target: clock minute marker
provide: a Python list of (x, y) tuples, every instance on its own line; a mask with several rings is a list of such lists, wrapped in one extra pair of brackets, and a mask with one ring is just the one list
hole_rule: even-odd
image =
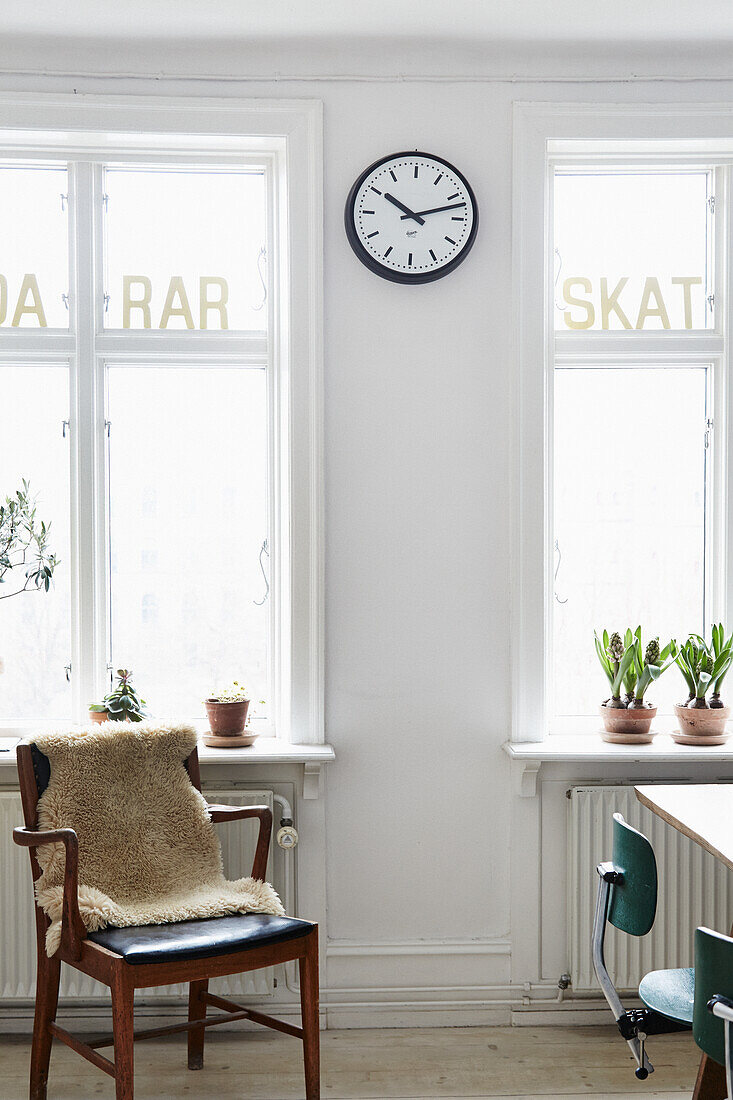
[(436, 186), (440, 181), (443, 177), (443, 173), (442, 173), (437, 176), (437, 178), (433, 181), (433, 185)]
[(437, 258), (433, 250), (431, 248), (429, 251), (431, 257), (434, 262), (437, 262)]
[(417, 179), (418, 177), (419, 166), (415, 164), (414, 171), (414, 178)]
[(377, 194), (381, 196), (383, 194), (380, 190), (373, 186), (371, 186), (371, 190)]
[(379, 234), (379, 231), (375, 231), (367, 235), (367, 239), (370, 239)]
[(454, 240), (448, 236), (445, 236), (444, 239), (452, 245), (456, 244), (455, 240)]
[(393, 246), (390, 246), (385, 252), (383, 255), (385, 259), (389, 256), (393, 249)]
[(393, 170), (391, 168), (390, 170), (390, 174), (394, 182), (397, 182), (397, 178)]
[(374, 215), (376, 211), (370, 210), (362, 210), (361, 213), (367, 215)]
[(459, 197), (460, 193), (461, 192), (457, 192), (452, 195), (448, 197), (446, 201), (451, 201), (454, 199)]

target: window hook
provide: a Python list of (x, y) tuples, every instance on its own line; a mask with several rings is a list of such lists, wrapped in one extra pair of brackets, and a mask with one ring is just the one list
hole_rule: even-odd
[(565, 303), (560, 304), (557, 300), (557, 289), (563, 265), (563, 260), (559, 248), (554, 248), (554, 253), (556, 260), (556, 272), (554, 282), (554, 300), (555, 308), (559, 311), (563, 311), (565, 308)]
[(266, 589), (263, 599), (259, 601), (253, 599), (253, 603), (257, 606), (263, 606), (268, 598), (270, 590), (270, 586), (263, 562), (263, 554), (269, 558), (269, 548), (268, 539), (265, 539), (262, 544), (259, 554), (259, 563)]
[[(557, 582), (559, 572), (562, 559), (562, 554), (559, 545), (559, 541), (556, 537), (554, 544), (554, 548), (557, 554), (557, 562), (554, 574), (554, 581)], [(558, 596), (556, 589), (554, 595), (555, 599), (559, 604), (563, 605), (568, 602), (568, 598), (562, 599)]]
[(263, 245), (259, 251), (257, 259), (257, 271), (262, 287), (262, 300), (259, 305), (253, 307), (253, 311), (258, 312), (263, 309), (267, 299), (267, 287), (263, 272), (263, 266), (267, 258), (266, 249)]

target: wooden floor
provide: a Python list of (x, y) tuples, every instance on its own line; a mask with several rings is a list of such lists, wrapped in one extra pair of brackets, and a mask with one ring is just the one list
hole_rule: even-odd
[[(627, 1048), (614, 1028), (509, 1027), (331, 1031), (322, 1033), (323, 1069), (322, 1100), (460, 1100), (589, 1096), (619, 1100), (638, 1096), (654, 1100), (677, 1100), (691, 1093), (698, 1057), (690, 1034), (653, 1037), (649, 1049), (655, 1072), (646, 1083), (636, 1081)], [(135, 1100), (303, 1100), (299, 1041), (270, 1032), (233, 1034), (208, 1034), (205, 1070), (191, 1073), (185, 1069), (185, 1038), (145, 1041), (136, 1046)], [(113, 1081), (57, 1042), (52, 1055), (48, 1100), (113, 1099)], [(28, 1038), (0, 1037), (0, 1097), (4, 1100), (24, 1100), (27, 1096)]]

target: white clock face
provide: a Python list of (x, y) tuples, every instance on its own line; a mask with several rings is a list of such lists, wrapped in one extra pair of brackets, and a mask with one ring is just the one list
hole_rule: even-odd
[(473, 242), (477, 221), (477, 211), (470, 187), (456, 170), (441, 160), (424, 154), (417, 153), (392, 156), (374, 165), (352, 191), (347, 204), (346, 217), (347, 233), (354, 249), (367, 266), (388, 278), (403, 282), (421, 282), (440, 277), (459, 263)]

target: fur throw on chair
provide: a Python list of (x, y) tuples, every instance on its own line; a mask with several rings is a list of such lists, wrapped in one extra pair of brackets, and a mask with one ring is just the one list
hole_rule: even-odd
[[(35, 746), (51, 760), (50, 782), (38, 803), (38, 823), (41, 830), (72, 827), (79, 839), (79, 908), (87, 930), (94, 931), (109, 925), (120, 927), (171, 922), (252, 912), (280, 915), (285, 912), (273, 886), (250, 877), (229, 881), (224, 878), (220, 843), (206, 809), (205, 798), (193, 787), (183, 763), (196, 745), (196, 732), (188, 725), (147, 724), (110, 723), (67, 733), (51, 733), (34, 738)], [(36, 884), (37, 901), (51, 920), (46, 939), (47, 954), (53, 955), (60, 944), (65, 856), (63, 843), (39, 847), (38, 858), (43, 872)]]

